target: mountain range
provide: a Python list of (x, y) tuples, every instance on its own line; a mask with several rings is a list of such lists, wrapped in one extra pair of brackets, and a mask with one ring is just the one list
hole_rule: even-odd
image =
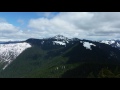
[(103, 77), (119, 77), (120, 67), (120, 40), (109, 40), (93, 41), (84, 39), (74, 38), (70, 39), (62, 35), (56, 35), (56, 36), (48, 38), (41, 39), (31, 38), (24, 41), (18, 41), (0, 42), (0, 77), (3, 78), (87, 78), (96, 77), (94, 78)]

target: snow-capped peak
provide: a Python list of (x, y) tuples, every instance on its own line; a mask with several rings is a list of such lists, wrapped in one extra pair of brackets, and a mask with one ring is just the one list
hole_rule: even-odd
[(102, 43), (110, 45), (113, 47), (118, 48), (120, 48), (120, 40), (116, 39), (117, 40), (114, 39), (110, 39), (112, 40), (103, 40), (99, 42)]
[(62, 35), (57, 35), (51, 38), (54, 38), (52, 39), (63, 40), (68, 40), (68, 38)]

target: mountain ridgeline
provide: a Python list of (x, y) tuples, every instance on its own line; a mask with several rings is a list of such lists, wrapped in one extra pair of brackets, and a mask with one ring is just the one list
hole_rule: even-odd
[[(0, 77), (3, 78), (119, 78), (120, 76), (120, 54), (119, 45), (120, 41), (116, 40), (112, 41), (98, 41), (83, 40), (76, 38), (68, 39), (68, 38), (61, 35), (60, 35), (55, 36), (50, 38), (40, 39), (31, 38), (25, 41), (19, 42), (6, 43), (2, 43), (1, 48), (2, 53), (1, 52), (0, 59)], [(18, 51), (13, 53), (15, 47), (17, 47), (17, 51), (21, 46), (22, 48)], [(8, 59), (9, 57), (13, 57), (15, 55), (17, 57)], [(3, 52), (4, 51), (4, 53), (9, 53), (11, 52), (12, 54), (3, 54)], [(2, 49), (7, 48), (3, 51)], [(12, 47), (9, 45), (13, 45)], [(21, 44), (24, 43), (24, 45)], [(9, 47), (10, 50), (8, 50)]]

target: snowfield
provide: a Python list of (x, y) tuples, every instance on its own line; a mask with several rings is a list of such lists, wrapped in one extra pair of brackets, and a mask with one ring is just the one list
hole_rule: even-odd
[(66, 45), (66, 43), (59, 41), (53, 41), (53, 45), (57, 44), (58, 45)]
[(109, 40), (107, 41), (103, 40), (103, 41), (100, 42), (103, 43), (110, 45), (114, 43), (116, 42), (111, 40), (110, 42)]
[(20, 43), (8, 44), (0, 44), (0, 62), (5, 62), (9, 63), (7, 64), (3, 67), (3, 71), (15, 58), (16, 60), (16, 57), (20, 55), (24, 50), (31, 47), (32, 46), (28, 43), (24, 42)]
[(86, 49), (88, 49), (92, 50), (91, 47), (92, 46), (96, 46), (96, 45), (88, 42), (84, 42), (83, 45)]

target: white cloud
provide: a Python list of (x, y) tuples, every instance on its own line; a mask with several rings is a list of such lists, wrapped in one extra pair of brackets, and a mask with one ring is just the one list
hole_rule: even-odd
[[(7, 22), (1, 21), (0, 24), (0, 41), (3, 41), (7, 40), (5, 41), (10, 40), (18, 40), (21, 39), (19, 40), (23, 39), (20, 37), (23, 36), (23, 32), (20, 30), (20, 28), (13, 25)], [(25, 37), (23, 37), (23, 38), (24, 38)]]
[[(62, 12), (58, 14), (55, 15), (50, 12), (41, 13), (43, 14), (43, 17), (40, 16), (40, 18), (31, 18), (28, 23), (27, 29), (26, 30), (22, 30), (20, 27), (16, 27), (13, 25), (7, 22), (1, 22), (5, 20), (0, 19), (0, 32), (4, 34), (0, 35), (1, 39), (5, 39), (9, 38), (14, 39), (20, 39), (37, 38), (41, 38), (50, 37), (59, 34), (61, 34), (70, 38), (75, 37), (77, 37), (83, 39), (89, 39), (94, 40), (105, 39), (120, 38), (120, 12)], [(23, 22), (24, 24), (24, 20), (20, 19), (17, 21), (22, 24)]]
[[(120, 13), (118, 12), (62, 12), (50, 19), (46, 18), (30, 19), (28, 27), (29, 27), (33, 29), (39, 33), (39, 34), (40, 35), (46, 37), (58, 34), (62, 34), (67, 36), (70, 37), (75, 37), (89, 39), (104, 39), (115, 38), (119, 36), (120, 34), (117, 33), (120, 33)], [(45, 32), (47, 33), (40, 34), (40, 33)]]
[(15, 27), (11, 24), (2, 22), (1, 24), (0, 22), (0, 31), (4, 32), (2, 33), (6, 32), (11, 33), (9, 32), (17, 31), (17, 27)]

